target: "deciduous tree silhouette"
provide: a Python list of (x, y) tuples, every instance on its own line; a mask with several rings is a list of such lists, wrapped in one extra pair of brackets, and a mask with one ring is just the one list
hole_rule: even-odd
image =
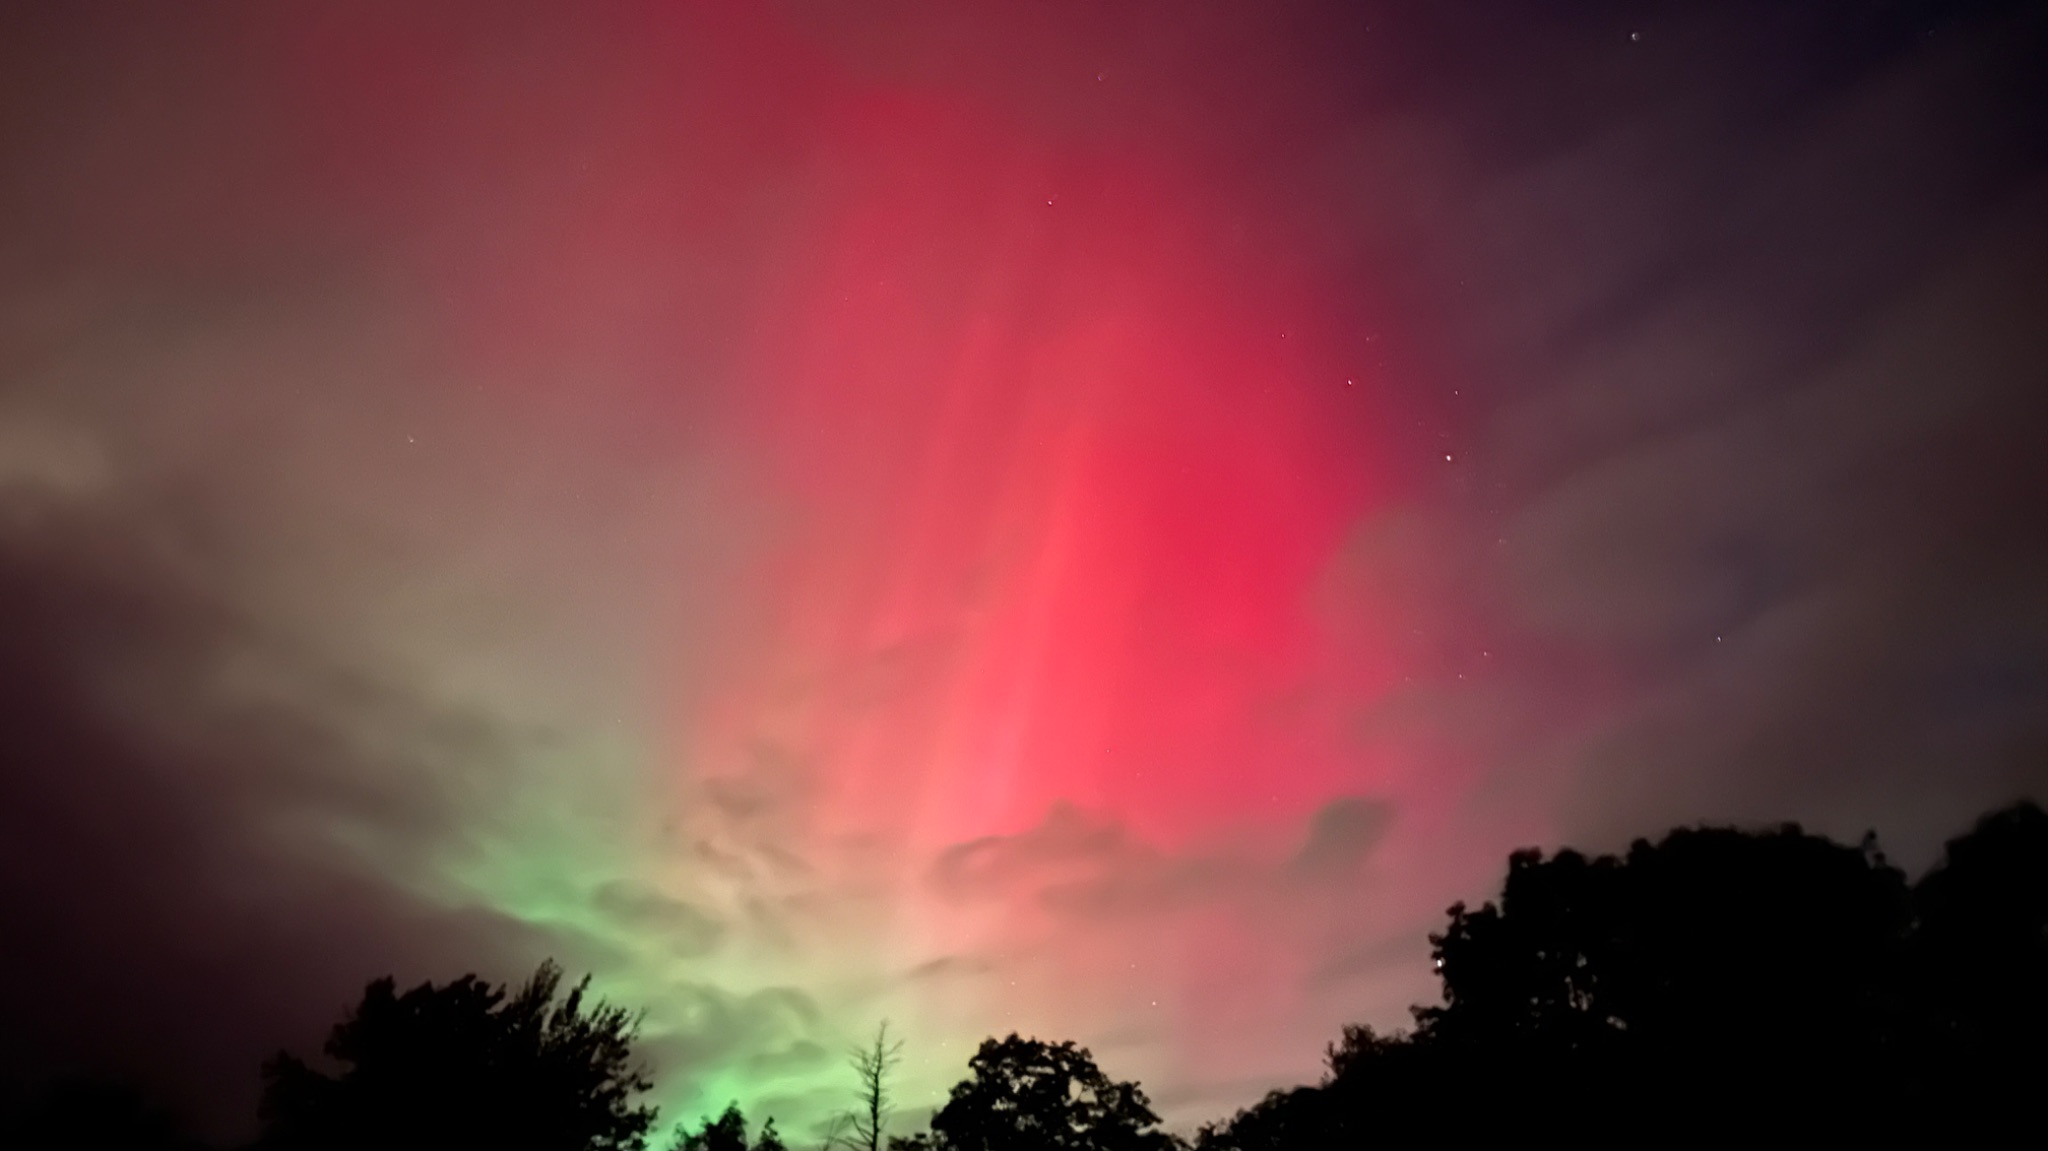
[(1222, 1123), (1206, 1125), (1194, 1142), (1199, 1151), (1268, 1151), (1349, 1146), (1400, 1138), (1418, 1142), (1441, 1141), (1447, 1122), (1462, 1135), (1499, 1126), (1489, 1120), (1499, 1101), (1485, 1096), (1483, 1085), (1457, 1081), (1457, 1069), (1440, 1048), (1419, 1042), (1410, 1034), (1382, 1035), (1364, 1025), (1348, 1025), (1326, 1052), (1328, 1073), (1320, 1084), (1269, 1093), (1265, 1099)]
[(1842, 1112), (1869, 1104), (1890, 1021), (1889, 981), (1909, 912), (1906, 881), (1870, 844), (1847, 847), (1789, 825), (1757, 834), (1717, 828), (1677, 830), (1655, 844), (1639, 840), (1624, 858), (1589, 859), (1568, 850), (1546, 860), (1532, 851), (1513, 856), (1500, 902), (1472, 911), (1455, 906), (1448, 930), (1433, 937), (1446, 1003), (1418, 1014), (1424, 1039), (1503, 1065), (1504, 1088), (1524, 1088), (1532, 1108), (1560, 1097), (1556, 1075), (1627, 1089), (1627, 1101), (1664, 1114), (1723, 1098), (1713, 1114), (1732, 1117), (1734, 1110)]
[(1431, 937), (1445, 1002), (1416, 1012), (1416, 1030), (1392, 1036), (1347, 1027), (1321, 1084), (1277, 1093), (1200, 1136), (1206, 1151), (1259, 1151), (1336, 1146), (1369, 1137), (1441, 1139), (1449, 1115), (1460, 1138), (1570, 1138), (1585, 1142), (1687, 1142), (1727, 1135), (1814, 1136), (1882, 1142), (2034, 1121), (2031, 1108), (2048, 1073), (2048, 814), (2029, 802), (1988, 815), (1912, 888), (1868, 838), (1850, 847), (1787, 825), (1768, 830), (1682, 829), (1616, 857), (1516, 852), (1499, 899), (1475, 909), (1454, 905), (1446, 930)]
[(934, 1115), (928, 1138), (896, 1141), (891, 1145), (962, 1151), (1164, 1151), (1176, 1143), (1162, 1131), (1144, 1093), (1135, 1083), (1111, 1081), (1096, 1065), (1089, 1051), (1069, 1041), (1056, 1044), (1011, 1035), (1002, 1040), (986, 1039), (970, 1062), (970, 1077), (952, 1088), (948, 1102)]
[(563, 992), (561, 968), (545, 962), (517, 992), (467, 976), (442, 986), (427, 983), (400, 994), (389, 977), (370, 983), (360, 1004), (332, 1031), (324, 1052), (343, 1067), (338, 1074), (321, 1073), (289, 1054), (280, 1054), (265, 1066), (262, 1147), (279, 1151), (406, 1151), (483, 1146), (498, 1151), (639, 1151), (656, 1112), (634, 1101), (651, 1083), (633, 1057), (636, 1018), (619, 1007), (586, 1003), (588, 978)]
[(731, 1103), (716, 1119), (706, 1119), (695, 1132), (679, 1126), (669, 1151), (786, 1151), (772, 1118), (766, 1121), (751, 1148), (747, 1138), (747, 1122), (736, 1103)]
[(2001, 1112), (2010, 1100), (2032, 1098), (2048, 1078), (2048, 814), (2032, 803), (2021, 803), (1983, 817), (1969, 833), (1948, 842), (1942, 861), (1916, 885), (1912, 897), (1914, 924), (1908, 948), (1908, 997), (1914, 1024), (1904, 1037), (1916, 1057), (1920, 1090), (1977, 1113)]

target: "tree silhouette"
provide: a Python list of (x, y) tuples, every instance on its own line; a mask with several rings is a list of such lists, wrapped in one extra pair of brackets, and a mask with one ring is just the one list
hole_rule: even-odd
[(1790, 826), (1759, 834), (1722, 829), (1678, 830), (1656, 845), (1638, 840), (1625, 859), (1588, 859), (1568, 850), (1547, 861), (1533, 851), (1514, 855), (1499, 907), (1452, 908), (1450, 928), (1432, 938), (1444, 988), (1445, 1007), (1424, 1011), (1420, 1022), (1438, 1038), (1513, 1043), (1528, 1041), (1553, 1049), (1594, 1049), (1625, 1032), (1632, 1043), (1692, 1044), (1731, 1032), (1731, 1022), (1767, 1029), (1779, 1040), (1837, 1039), (1866, 1025), (1887, 948), (1907, 920), (1905, 880), (1873, 851), (1844, 847)]
[(1907, 952), (1908, 990), (1913, 1025), (1906, 1037), (1916, 1058), (1917, 1091), (1975, 1114), (2002, 1112), (2015, 1100), (2031, 1099), (2048, 1076), (2048, 814), (2033, 803), (2020, 803), (1983, 817), (1969, 833), (1948, 842), (1943, 859), (1916, 886), (1912, 895), (1914, 925)]
[(1157, 1129), (1158, 1119), (1136, 1083), (1111, 1081), (1095, 1064), (1090, 1052), (1069, 1041), (1053, 1044), (1012, 1034), (1003, 1040), (986, 1039), (970, 1062), (970, 1077), (952, 1088), (948, 1102), (934, 1115), (928, 1138), (892, 1141), (892, 1146), (937, 1148), (948, 1151), (1163, 1151), (1175, 1145), (1171, 1137)]
[(1914, 886), (1877, 851), (1873, 836), (1848, 847), (1788, 825), (1761, 831), (1681, 829), (1615, 857), (1515, 852), (1498, 901), (1450, 908), (1447, 929), (1431, 937), (1444, 1003), (1415, 1011), (1416, 1030), (1389, 1036), (1350, 1026), (1331, 1051), (1322, 1083), (1273, 1094), (1198, 1137), (1204, 1151), (1276, 1151), (1389, 1139), (1571, 1138), (1583, 1142), (1688, 1142), (1739, 1134), (1889, 1142), (2032, 1124), (2034, 1101), (2048, 1074), (2048, 813), (2028, 802), (1988, 815)]
[(1382, 1035), (1364, 1025), (1346, 1025), (1339, 1041), (1326, 1050), (1327, 1073), (1320, 1084), (1273, 1092), (1225, 1122), (1202, 1127), (1194, 1144), (1201, 1151), (1272, 1151), (1357, 1145), (1370, 1141), (1444, 1139), (1447, 1122), (1461, 1135), (1509, 1128), (1492, 1119), (1500, 1100), (1488, 1097), (1489, 1085), (1464, 1081), (1469, 1065), (1461, 1066), (1443, 1046), (1419, 1042), (1409, 1034)]
[(890, 1073), (900, 1060), (903, 1045), (900, 1040), (891, 1040), (888, 1035), (888, 1024), (885, 1019), (878, 1027), (872, 1043), (852, 1051), (848, 1060), (857, 1078), (857, 1105), (834, 1125), (844, 1132), (828, 1136), (828, 1144), (878, 1151), (883, 1147), (885, 1128), (890, 1109), (888, 1080)]
[(344, 1068), (336, 1075), (324, 1074), (289, 1054), (279, 1054), (264, 1067), (263, 1147), (283, 1151), (349, 1151), (376, 1146), (401, 1151), (470, 1146), (517, 1151), (639, 1151), (656, 1113), (633, 1099), (652, 1085), (631, 1054), (637, 1020), (621, 1008), (586, 1004), (588, 978), (563, 992), (561, 968), (548, 961), (515, 993), (468, 975), (441, 987), (427, 982), (400, 995), (389, 977), (369, 984), (359, 1005), (333, 1030), (323, 1050)]
[[(1521, 1121), (1569, 1131), (1636, 1129), (1661, 1117), (1692, 1116), (1693, 1129), (1750, 1127), (1767, 1119), (1803, 1127), (1869, 1113), (1887, 1094), (1885, 1052), (1892, 1029), (1892, 978), (1909, 911), (1906, 879), (1877, 852), (1873, 840), (1851, 848), (1787, 825), (1756, 833), (1716, 827), (1674, 831), (1655, 844), (1638, 840), (1622, 858), (1524, 852), (1513, 855), (1500, 901), (1473, 911), (1454, 906), (1447, 931), (1432, 937), (1446, 1003), (1418, 1013), (1419, 1040), (1438, 1047), (1467, 1079), (1491, 1083)], [(1594, 1109), (1583, 1104), (1588, 1086), (1614, 1093)]]
[(748, 1151), (745, 1118), (736, 1103), (731, 1103), (719, 1117), (705, 1119), (697, 1130), (691, 1131), (679, 1125), (670, 1151)]
[(706, 1119), (695, 1132), (679, 1126), (669, 1151), (786, 1151), (772, 1118), (766, 1121), (751, 1149), (747, 1137), (747, 1122), (736, 1103), (729, 1103), (724, 1112), (714, 1119)]

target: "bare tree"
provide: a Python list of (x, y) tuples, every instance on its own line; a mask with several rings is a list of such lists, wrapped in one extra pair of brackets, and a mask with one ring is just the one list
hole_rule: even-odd
[(887, 1020), (879, 1025), (872, 1043), (850, 1051), (849, 1062), (857, 1077), (857, 1106), (834, 1122), (828, 1145), (868, 1151), (884, 1151), (886, 1122), (890, 1111), (889, 1075), (901, 1059), (903, 1041), (890, 1039)]

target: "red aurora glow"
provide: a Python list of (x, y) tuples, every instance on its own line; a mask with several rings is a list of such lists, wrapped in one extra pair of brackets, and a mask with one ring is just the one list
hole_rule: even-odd
[(816, 762), (833, 787), (832, 822), (888, 825), (929, 846), (1025, 830), (1061, 801), (1104, 813), (1169, 844), (1248, 821), (1296, 822), (1334, 793), (1372, 787), (1372, 773), (1342, 746), (1341, 715), (1378, 692), (1394, 670), (1385, 661), (1333, 649), (1314, 596), (1348, 529), (1374, 507), (1377, 484), (1360, 371), (1326, 352), (1311, 294), (1271, 268), (1256, 278), (1226, 271), (1211, 247), (1221, 230), (1160, 166), (1133, 155), (1061, 154), (925, 100), (877, 96), (838, 118), (831, 134), (832, 201), (785, 288), (762, 309), (792, 322), (768, 324), (756, 352), (758, 430), (790, 502), (786, 549), (767, 584), (778, 622), (745, 692), (719, 701), (721, 721), (699, 763), (732, 762), (762, 742)]
[[(1400, 676), (1395, 659), (1370, 642), (1392, 625), (1333, 627), (1327, 585), (1349, 538), (1387, 499), (1375, 445), (1374, 374), (1335, 351), (1312, 283), (1232, 244), (1225, 205), (1195, 193), (1164, 158), (1129, 150), (1064, 150), (938, 98), (888, 91), (846, 102), (825, 131), (816, 217), (786, 243), (791, 263), (755, 309), (746, 422), (779, 492), (775, 558), (756, 576), (753, 630), (715, 693), (682, 713), (683, 761), (713, 789), (804, 792), (799, 836), (810, 860), (843, 859), (833, 844), (881, 843), (899, 885), (892, 963), (996, 962), (1006, 977), (905, 1008), (940, 1037), (1009, 1025), (1100, 1036), (1162, 1018), (1169, 1048), (1135, 1057), (1152, 1070), (1214, 1079), (1265, 1073), (1271, 1048), (1244, 1039), (1288, 1033), (1305, 923), (1227, 872), (1278, 865), (1326, 805), (1345, 796), (1390, 800), (1400, 786), (1356, 739), (1355, 722)], [(1345, 588), (1348, 620), (1382, 611)]]

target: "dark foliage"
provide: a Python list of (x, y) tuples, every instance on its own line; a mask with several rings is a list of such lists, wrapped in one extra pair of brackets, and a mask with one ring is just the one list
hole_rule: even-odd
[(970, 1062), (970, 1076), (952, 1088), (948, 1102), (934, 1115), (929, 1136), (891, 1141), (891, 1147), (975, 1151), (1161, 1151), (1175, 1146), (1171, 1137), (1158, 1130), (1158, 1119), (1141, 1089), (1135, 1083), (1111, 1081), (1096, 1065), (1089, 1051), (1069, 1041), (1055, 1044), (1012, 1036), (984, 1041)]
[(1899, 1040), (1914, 1057), (1913, 1078), (1926, 1103), (1995, 1117), (2036, 1098), (2048, 1076), (2048, 814), (2034, 804), (2021, 804), (1985, 817), (1970, 834), (1948, 843), (1943, 861), (1914, 887), (1915, 924), (1907, 954), (1908, 1025)]
[(705, 1119), (695, 1131), (679, 1125), (669, 1151), (786, 1151), (772, 1118), (765, 1122), (756, 1140), (750, 1146), (747, 1136), (747, 1122), (737, 1104), (733, 1102), (716, 1119)]
[(1200, 1138), (1213, 1151), (1324, 1147), (1364, 1138), (1439, 1135), (1447, 1115), (1469, 1136), (1663, 1142), (1767, 1133), (1888, 1143), (1907, 1136), (2030, 1123), (2031, 1104), (2048, 1072), (2048, 815), (2029, 803), (1988, 816), (1913, 887), (1869, 841), (1850, 848), (1787, 826), (1763, 832), (1684, 829), (1615, 857), (1515, 853), (1500, 900), (1475, 909), (1454, 905), (1446, 931), (1432, 937), (1445, 1003), (1417, 1011), (1415, 1032), (1390, 1037), (1351, 1027), (1331, 1052), (1323, 1084), (1275, 1094)]
[(562, 993), (561, 970), (548, 962), (516, 993), (467, 976), (441, 987), (428, 983), (399, 995), (388, 977), (368, 985), (361, 1004), (331, 1033), (324, 1052), (345, 1068), (337, 1075), (327, 1075), (284, 1053), (266, 1065), (263, 1115), (265, 1151), (333, 1151), (489, 1148), (493, 1151), (639, 1151), (655, 1112), (632, 1101), (651, 1084), (632, 1057), (635, 1019), (619, 1007), (586, 1004), (587, 979)]

